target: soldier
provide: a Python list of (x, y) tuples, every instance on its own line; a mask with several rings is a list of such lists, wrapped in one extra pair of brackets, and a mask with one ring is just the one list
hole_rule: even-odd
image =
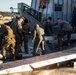
[(23, 37), (24, 45), (25, 53), (28, 54), (28, 40), (30, 32), (30, 26), (28, 24), (28, 20), (26, 18), (24, 21), (24, 25), (23, 23), (22, 28)]
[(45, 33), (47, 36), (51, 36), (53, 33), (52, 24), (53, 26), (52, 22), (52, 18), (50, 17), (48, 17), (45, 23), (45, 29), (44, 27)]
[(13, 29), (16, 39), (16, 45), (15, 50), (16, 48), (16, 54), (20, 53), (21, 52), (22, 42), (22, 24), (24, 20), (24, 17), (19, 17), (16, 22), (13, 23), (13, 25), (11, 25), (12, 30)]
[[(52, 36), (53, 34), (53, 26), (52, 28), (53, 24), (52, 21), (52, 17), (47, 17), (49, 18), (44, 18), (41, 22), (42, 27), (43, 26), (45, 33), (46, 36)], [(51, 44), (48, 40), (47, 43), (47, 44)]]
[(58, 40), (58, 49), (60, 49), (61, 51), (62, 47), (62, 39), (66, 34), (67, 36), (67, 42), (69, 47), (70, 43), (70, 40), (71, 36), (72, 26), (66, 21), (62, 21), (62, 19), (60, 18), (57, 19), (59, 27), (59, 28), (57, 36)]
[[(43, 37), (45, 33), (44, 34), (44, 29), (39, 26), (39, 24), (36, 24), (36, 27), (34, 28), (36, 28), (34, 32), (34, 36), (32, 42), (34, 42), (33, 51), (33, 56), (34, 56), (38, 55), (35, 53), (38, 51), (38, 47), (41, 46), (42, 52), (42, 54), (45, 54), (44, 41)], [(34, 41), (35, 39), (35, 43)]]
[(72, 18), (71, 22), (73, 29), (74, 30), (75, 30), (76, 24), (76, 6), (74, 6), (72, 14)]
[[(41, 22), (40, 22), (43, 28), (45, 29), (45, 25), (46, 25), (47, 18), (43, 18)], [(44, 29), (44, 31), (45, 31), (45, 30)]]
[(2, 41), (2, 34), (3, 34), (1, 30), (1, 27), (0, 29), (0, 49), (1, 51)]
[(5, 25), (1, 25), (1, 30), (3, 34), (3, 38), (4, 40), (2, 46), (2, 52), (4, 62), (6, 59), (6, 49), (10, 46), (13, 58), (14, 61), (15, 59), (15, 41), (16, 43), (15, 38), (15, 34), (14, 36), (13, 31), (9, 26)]

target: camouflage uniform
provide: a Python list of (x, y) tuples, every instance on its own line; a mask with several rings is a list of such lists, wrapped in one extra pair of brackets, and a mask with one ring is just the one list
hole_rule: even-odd
[(54, 25), (50, 22), (46, 22), (45, 27), (44, 31), (45, 29), (45, 33), (47, 36), (51, 36), (53, 33), (52, 25)]
[[(40, 27), (39, 26), (37, 23), (36, 25), (36, 30), (34, 32), (34, 36), (32, 42), (35, 40), (33, 48), (33, 56), (34, 56), (38, 55), (35, 53), (38, 51), (38, 47), (41, 46), (42, 52), (42, 54), (45, 54), (44, 41), (44, 37), (43, 39), (44, 33), (44, 29)], [(38, 28), (37, 26), (38, 25)]]
[(68, 30), (69, 29), (69, 25), (68, 24), (68, 28), (67, 31), (64, 29), (64, 23), (65, 25), (70, 23), (67, 22), (65, 21), (66, 22), (61, 22), (59, 25), (59, 30), (57, 35), (58, 41), (58, 45), (59, 49), (62, 49), (62, 39), (66, 34), (67, 36), (67, 42), (69, 46), (70, 44), (71, 32), (71, 30)]
[(50, 17), (46, 18), (44, 18), (41, 22), (42, 27), (43, 26), (45, 33), (45, 35), (50, 36), (54, 33), (53, 32), (52, 24), (53, 26), (52, 22), (52, 18)]
[(2, 51), (3, 59), (6, 60), (6, 50), (9, 46), (11, 48), (11, 52), (12, 52), (13, 59), (15, 59), (15, 41), (16, 43), (15, 38), (15, 34), (14, 36), (13, 31), (9, 26), (5, 25), (3, 25), (2, 24), (1, 29), (3, 33), (3, 37), (4, 41), (2, 47)]

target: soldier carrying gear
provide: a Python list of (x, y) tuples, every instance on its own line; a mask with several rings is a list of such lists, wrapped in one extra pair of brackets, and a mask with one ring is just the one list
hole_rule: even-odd
[[(42, 52), (42, 54), (45, 54), (44, 41), (43, 37), (45, 33), (44, 34), (44, 29), (39, 26), (39, 24), (36, 24), (36, 28), (34, 32), (34, 36), (32, 42), (34, 42), (33, 51), (33, 56), (34, 56), (38, 55), (35, 53), (38, 51), (38, 47), (41, 46)], [(35, 43), (34, 41), (35, 39)]]
[(58, 41), (58, 43), (59, 47), (58, 47), (61, 51), (62, 47), (62, 39), (66, 34), (67, 36), (68, 47), (70, 45), (70, 41), (72, 29), (71, 23), (70, 25), (68, 22), (64, 21), (61, 20), (61, 18), (57, 18), (59, 19), (57, 20), (59, 25), (59, 30), (57, 35)]
[(44, 29), (45, 33), (47, 36), (51, 36), (53, 33), (53, 31), (52, 24), (53, 26), (52, 21), (52, 17), (49, 17), (45, 20), (47, 21), (44, 21), (43, 25), (44, 23)]
[(12, 56), (13, 56), (13, 60), (15, 60), (15, 41), (16, 43), (15, 38), (15, 34), (14, 36), (13, 31), (9, 26), (5, 25), (1, 25), (1, 30), (3, 33), (3, 37), (4, 41), (2, 47), (2, 52), (4, 62), (6, 59), (6, 50), (9, 46), (11, 48)]
[(68, 23), (70, 22), (64, 21), (60, 23), (60, 26), (61, 30), (66, 31), (72, 31), (72, 27), (71, 24)]

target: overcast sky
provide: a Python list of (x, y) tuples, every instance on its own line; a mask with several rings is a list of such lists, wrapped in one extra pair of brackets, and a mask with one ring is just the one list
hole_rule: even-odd
[(0, 11), (10, 11), (10, 7), (18, 8), (17, 7), (17, 3), (18, 3), (22, 2), (27, 4), (31, 6), (31, 1), (33, 0), (0, 0)]

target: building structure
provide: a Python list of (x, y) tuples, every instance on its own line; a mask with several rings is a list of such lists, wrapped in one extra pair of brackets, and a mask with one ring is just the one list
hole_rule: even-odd
[[(51, 16), (52, 17), (54, 22), (56, 22), (57, 18), (59, 18), (59, 17), (63, 19), (64, 20), (66, 20), (70, 22), (72, 15), (73, 8), (76, 4), (76, 0), (32, 0), (31, 6), (32, 8), (37, 10), (38, 11), (42, 12), (44, 14), (42, 16), (43, 18)], [(41, 7), (40, 8), (40, 6), (41, 6)], [(43, 7), (42, 8), (42, 6), (43, 6)]]

